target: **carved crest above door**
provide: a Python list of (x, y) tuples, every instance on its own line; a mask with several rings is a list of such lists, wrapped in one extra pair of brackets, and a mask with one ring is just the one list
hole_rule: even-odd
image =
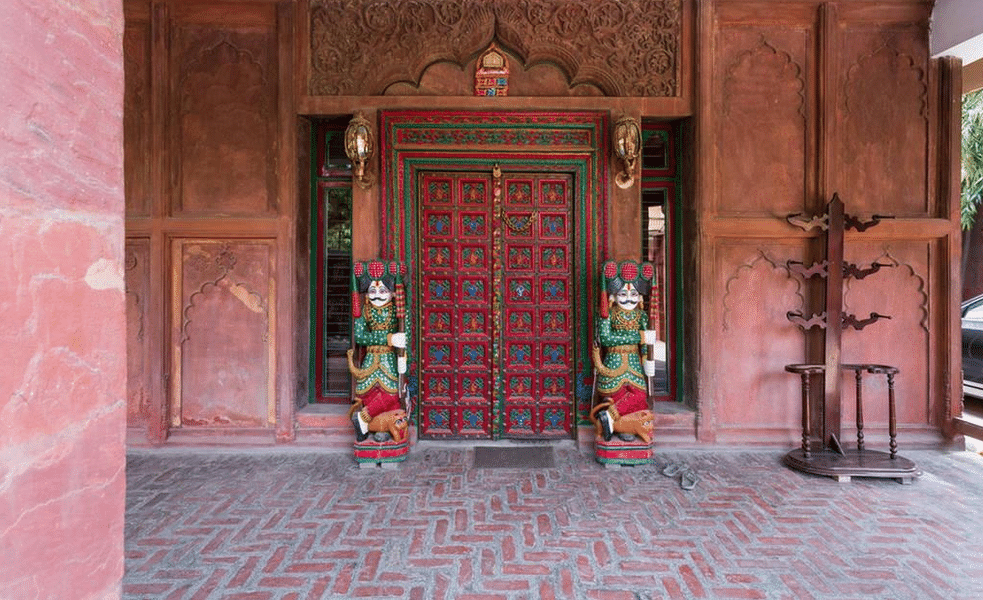
[(680, 94), (682, 0), (605, 0), (586, 2), (579, 0), (416, 0), (412, 2), (381, 2), (377, 0), (310, 0), (310, 68), (309, 91), (310, 95), (382, 95), (388, 86), (400, 82), (417, 83), (427, 66), (444, 60), (463, 67), (485, 49), (492, 38), (511, 51), (527, 66), (539, 63), (554, 63), (569, 76), (571, 86), (586, 84), (596, 86), (604, 95), (616, 97), (672, 97)]

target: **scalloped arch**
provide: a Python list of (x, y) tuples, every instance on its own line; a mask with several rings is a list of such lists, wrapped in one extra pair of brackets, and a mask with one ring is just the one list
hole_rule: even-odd
[(730, 331), (729, 317), (733, 309), (731, 305), (731, 298), (735, 285), (741, 279), (743, 274), (753, 271), (760, 263), (764, 262), (775, 272), (781, 272), (795, 284), (795, 294), (800, 300), (800, 307), (788, 307), (792, 309), (805, 307), (805, 297), (802, 291), (802, 281), (790, 271), (787, 265), (779, 263), (768, 256), (766, 252), (759, 248), (756, 257), (751, 261), (738, 265), (725, 283), (725, 290), (722, 300), (722, 308), (721, 326), (723, 331)]

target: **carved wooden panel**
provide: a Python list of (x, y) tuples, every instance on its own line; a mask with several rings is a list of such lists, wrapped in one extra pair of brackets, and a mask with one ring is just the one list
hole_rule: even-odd
[[(861, 280), (846, 280), (844, 295), (844, 313), (854, 314), (858, 319), (867, 318), (873, 312), (889, 316), (870, 325), (859, 331), (849, 328), (843, 330), (842, 345), (843, 362), (888, 364), (901, 369), (895, 381), (899, 424), (924, 424), (929, 422), (930, 399), (939, 396), (930, 390), (929, 372), (934, 361), (930, 333), (939, 326), (932, 323), (931, 301), (933, 294), (930, 272), (932, 245), (923, 241), (894, 241), (890, 242), (850, 243), (845, 249), (845, 260), (866, 269), (874, 262), (889, 266)], [(887, 425), (887, 393), (884, 378), (869, 377), (864, 380), (864, 414), (867, 427), (884, 429)], [(843, 424), (846, 429), (855, 421), (855, 382), (848, 376), (843, 382)]]
[(171, 404), (172, 426), (266, 426), (275, 423), (274, 385), (275, 345), (275, 318), (270, 310), (274, 297), (274, 242), (265, 240), (185, 240), (174, 241), (172, 256), (174, 267), (174, 296), (172, 300), (173, 352), (177, 374)]
[(867, 28), (847, 29), (841, 33), (843, 45), (837, 105), (839, 140), (833, 177), (834, 187), (852, 211), (859, 213), (895, 214), (901, 216), (930, 216), (928, 167), (930, 119), (928, 49), (925, 29), (912, 27), (908, 29), (894, 30)]
[(718, 191), (716, 196), (717, 212), (729, 215), (769, 215), (801, 211), (808, 193), (807, 182), (811, 177), (810, 166), (807, 162), (809, 134), (810, 91), (813, 74), (809, 59), (813, 34), (809, 29), (729, 27), (718, 34), (719, 52), (717, 74), (719, 109), (716, 118)]
[[(799, 380), (783, 371), (786, 364), (805, 361), (805, 344), (801, 330), (787, 320), (786, 313), (793, 310), (808, 310), (803, 282), (787, 270), (786, 261), (790, 259), (801, 260), (802, 249), (791, 245), (777, 244), (763, 246), (737, 242), (722, 242), (717, 246), (716, 271), (717, 298), (711, 346), (704, 359), (716, 375), (713, 418), (718, 431), (718, 440), (752, 441), (743, 437), (745, 430), (770, 431), (775, 440), (791, 439), (801, 420)], [(754, 441), (762, 441), (761, 433)]]
[(587, 2), (572, 0), (419, 0), (412, 2), (378, 2), (370, 0), (312, 0), (310, 9), (311, 55), (309, 91), (312, 95), (379, 95), (391, 85), (401, 82), (419, 83), (421, 73), (430, 64), (445, 61), (464, 66), (494, 39), (528, 65), (552, 61), (569, 74), (570, 85), (593, 84), (609, 96), (680, 96), (680, 79), (682, 0), (602, 0)]
[(420, 223), (421, 275), (419, 328), (422, 333), (421, 367), (421, 435), (432, 438), (528, 437), (559, 438), (569, 437), (573, 421), (574, 324), (572, 263), (573, 253), (573, 179), (567, 174), (506, 173), (502, 177), (502, 198), (495, 194), (487, 173), (464, 173), (424, 173), (418, 187), (422, 207)]
[(421, 385), (421, 433), (429, 437), (491, 437), (493, 433), (495, 387), (492, 368), (495, 328), (492, 310), (494, 292), (492, 270), (494, 222), (491, 181), (487, 174), (455, 174), (437, 173), (424, 175), (418, 187), (422, 208), (420, 216), (421, 258), (419, 330), (422, 338), (420, 375)]
[(150, 176), (151, 155), (150, 150), (150, 42), (149, 23), (145, 21), (128, 21), (123, 34), (125, 91), (124, 96), (124, 179), (127, 216), (146, 216), (150, 214), (151, 199)]
[(504, 377), (503, 435), (509, 437), (568, 437), (573, 423), (572, 407), (574, 362), (574, 318), (572, 263), (574, 222), (572, 208), (574, 204), (572, 178), (565, 174), (536, 175), (524, 173), (520, 175), (506, 174), (503, 178), (504, 201), (500, 243), (504, 309), (502, 328), (502, 370)]
[(149, 262), (150, 256), (150, 243), (148, 238), (126, 240), (125, 248), (125, 280), (127, 359), (127, 424), (132, 427), (145, 425), (149, 416), (150, 386), (150, 365), (152, 360), (158, 358), (151, 355), (148, 315), (151, 275)]
[(276, 144), (276, 74), (275, 31), (260, 28), (220, 29), (209, 26), (186, 25), (177, 27), (174, 35), (176, 86), (174, 136), (179, 186), (175, 193), (175, 212), (183, 213), (244, 216), (270, 213), (276, 210), (275, 170)]

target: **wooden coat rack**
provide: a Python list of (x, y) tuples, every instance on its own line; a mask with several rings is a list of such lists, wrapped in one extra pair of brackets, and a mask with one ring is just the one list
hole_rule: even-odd
[[(915, 463), (897, 455), (896, 408), (893, 380), (899, 371), (896, 367), (882, 364), (843, 364), (841, 353), (842, 330), (848, 327), (860, 330), (873, 323), (891, 317), (874, 312), (863, 318), (843, 313), (843, 285), (846, 278), (862, 279), (890, 265), (875, 263), (865, 269), (843, 261), (845, 229), (863, 232), (890, 216), (874, 215), (869, 222), (845, 214), (843, 202), (835, 193), (822, 216), (806, 217), (800, 213), (787, 216), (788, 223), (808, 231), (818, 228), (826, 233), (825, 259), (810, 266), (794, 261), (788, 261), (789, 270), (807, 279), (818, 277), (825, 279), (824, 312), (811, 315), (790, 311), (786, 317), (805, 331), (817, 326), (824, 330), (824, 364), (786, 364), (785, 371), (800, 375), (802, 395), (802, 443), (800, 448), (790, 451), (784, 458), (785, 465), (797, 470), (847, 481), (854, 476), (895, 478), (904, 483), (909, 483), (920, 474)], [(865, 447), (862, 391), (864, 374), (885, 376), (887, 380), (890, 447), (889, 452), (874, 451)], [(841, 442), (842, 373), (850, 370), (855, 374), (857, 443), (856, 448), (845, 448)], [(821, 401), (822, 424), (814, 428), (811, 418), (814, 404)], [(812, 390), (811, 379), (823, 375), (823, 395), (818, 399)], [(821, 444), (813, 449), (814, 432), (819, 432)]]

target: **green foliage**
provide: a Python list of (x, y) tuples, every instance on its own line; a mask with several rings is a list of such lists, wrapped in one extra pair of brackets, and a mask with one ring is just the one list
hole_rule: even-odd
[(962, 142), (961, 146), (962, 158), (961, 197), (961, 225), (964, 230), (970, 229), (973, 225), (983, 197), (983, 89), (964, 95), (962, 110)]

